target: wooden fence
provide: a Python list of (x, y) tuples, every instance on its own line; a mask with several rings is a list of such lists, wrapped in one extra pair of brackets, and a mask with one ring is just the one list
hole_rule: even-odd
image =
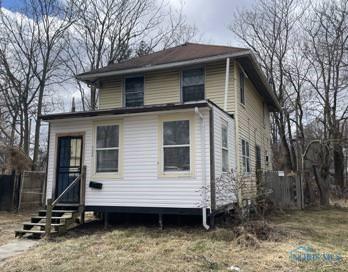
[(28, 171), (23, 173), (20, 175), (0, 175), (0, 211), (13, 211), (21, 209), (22, 210), (28, 210), (35, 209), (42, 206), (44, 200), (45, 176), (44, 172), (32, 172)]
[(36, 171), (24, 171), (22, 175), (19, 201), (18, 206), (18, 210), (29, 210), (37, 208), (42, 206), (44, 202), (45, 184), (45, 173)]
[(272, 171), (267, 171), (262, 173), (259, 177), (259, 186), (262, 186), (263, 190), (271, 193), (267, 196), (273, 203), (276, 207), (284, 209), (290, 209), (295, 208), (300, 209), (302, 206), (302, 191), (300, 177), (297, 175), (285, 175), (284, 172)]

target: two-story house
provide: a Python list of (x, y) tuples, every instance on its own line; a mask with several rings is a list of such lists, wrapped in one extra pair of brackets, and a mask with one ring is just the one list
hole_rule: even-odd
[[(74, 112), (46, 115), (41, 118), (49, 123), (49, 148), (47, 178), (47, 199), (56, 199), (81, 172), (82, 165), (86, 166), (86, 187), (83, 197), (86, 211), (108, 212), (175, 213), (202, 214), (203, 224), (208, 227), (206, 218), (237, 199), (227, 188), (217, 183), (219, 177), (230, 170), (243, 175), (253, 174), (257, 168), (271, 169), (270, 124), (270, 112), (279, 110), (279, 104), (251, 51), (243, 48), (186, 43), (182, 45), (128, 60), (78, 75), (78, 79), (97, 88), (99, 94), (98, 109), (94, 111)], [(82, 196), (78, 185), (60, 200), (68, 206), (77, 203)]]

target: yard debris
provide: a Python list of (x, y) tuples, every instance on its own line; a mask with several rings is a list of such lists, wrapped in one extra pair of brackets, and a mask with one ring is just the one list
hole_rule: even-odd
[(259, 220), (260, 221), (254, 220), (256, 221), (250, 221), (243, 225), (239, 226), (235, 226), (233, 229), (234, 234), (236, 238), (236, 242), (243, 247), (247, 248), (251, 247), (258, 248), (260, 247), (260, 241), (272, 241), (276, 242), (280, 241), (285, 234), (281, 229), (272, 227), (270, 224), (265, 221)]
[(244, 248), (260, 248), (260, 243), (256, 236), (252, 234), (246, 232), (242, 234), (236, 239), (237, 244)]
[(235, 272), (239, 272), (242, 270), (237, 266), (233, 266), (233, 265), (229, 267), (228, 270), (229, 271)]

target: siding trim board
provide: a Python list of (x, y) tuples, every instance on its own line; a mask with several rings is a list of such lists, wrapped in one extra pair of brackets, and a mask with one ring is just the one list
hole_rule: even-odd
[(210, 134), (210, 190), (211, 208), (212, 212), (214, 212), (216, 208), (216, 193), (215, 174), (215, 159), (214, 140), (215, 142), (214, 135), (214, 112), (215, 111), (211, 110), (209, 116), (210, 120), (209, 124), (210, 124), (209, 130)]
[[(201, 208), (174, 208), (152, 207), (140, 207), (120, 206), (86, 206), (85, 209), (87, 211), (101, 212), (120, 213), (127, 213), (150, 214), (162, 214), (183, 215), (199, 215), (203, 214)], [(208, 209), (207, 212), (209, 214), (211, 213)]]
[(209, 103), (212, 101), (206, 100), (201, 101), (186, 103), (170, 103), (166, 104), (146, 105), (142, 107), (133, 107), (125, 108), (123, 107), (119, 108), (90, 111), (72, 112), (42, 115), (39, 117), (44, 121), (58, 120), (65, 119), (81, 118), (88, 117), (92, 117), (112, 115), (120, 115), (137, 113), (141, 113), (161, 111), (167, 111), (184, 109), (188, 109), (198, 107), (209, 107)]

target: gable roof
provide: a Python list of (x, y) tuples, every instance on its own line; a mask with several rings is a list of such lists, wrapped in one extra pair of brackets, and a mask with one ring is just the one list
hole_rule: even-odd
[(280, 106), (267, 80), (254, 56), (250, 50), (246, 48), (232, 47), (228, 46), (212, 45), (193, 43), (186, 43), (181, 45), (152, 53), (120, 62), (107, 65), (107, 66), (77, 75), (76, 78), (89, 84), (93, 84), (102, 78), (119, 75), (124, 75), (134, 73), (140, 73), (144, 72), (185, 66), (190, 65), (206, 63), (221, 60), (228, 58), (235, 58), (242, 66), (259, 92), (265, 99), (268, 105), (274, 110), (279, 110)]

